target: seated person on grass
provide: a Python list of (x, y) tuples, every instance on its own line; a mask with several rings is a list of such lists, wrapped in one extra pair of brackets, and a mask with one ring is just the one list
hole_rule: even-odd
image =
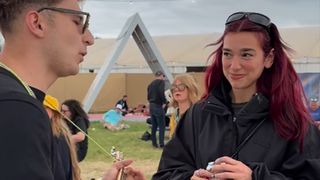
[(108, 111), (103, 115), (102, 123), (104, 127), (112, 131), (117, 130), (123, 129), (127, 127), (123, 124), (123, 120), (122, 111), (121, 113), (122, 106), (118, 104), (115, 108)]
[(121, 105), (121, 111), (123, 116), (125, 115), (130, 111), (128, 107), (127, 100), (128, 99), (127, 95), (125, 95), (122, 97), (123, 98), (118, 101), (117, 102), (115, 106)]
[(144, 115), (145, 109), (146, 109), (146, 105), (142, 104), (139, 104), (135, 107), (134, 107), (130, 113), (132, 113), (136, 115)]

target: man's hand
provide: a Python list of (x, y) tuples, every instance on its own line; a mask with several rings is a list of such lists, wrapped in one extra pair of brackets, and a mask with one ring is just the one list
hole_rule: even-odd
[(103, 178), (103, 180), (117, 180), (117, 178), (122, 168), (124, 168), (124, 172), (126, 177), (126, 180), (145, 180), (145, 179), (142, 172), (131, 167), (128, 166), (134, 161), (130, 160), (122, 160), (124, 161), (119, 161), (114, 163), (109, 170), (107, 170)]

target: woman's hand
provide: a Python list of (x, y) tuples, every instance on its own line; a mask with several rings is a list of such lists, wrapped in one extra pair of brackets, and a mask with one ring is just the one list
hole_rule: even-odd
[(111, 167), (112, 168), (108, 169), (103, 178), (103, 180), (117, 180), (117, 178), (121, 170), (122, 169), (124, 168), (125, 179), (128, 180), (145, 180), (145, 179), (142, 172), (131, 167), (128, 166), (134, 161), (130, 160), (122, 160), (124, 161), (119, 161), (114, 163)]
[(202, 169), (197, 169), (199, 170), (194, 171), (194, 173), (192, 177), (191, 176), (191, 180), (207, 180), (213, 178), (213, 173), (210, 172), (206, 170)]
[(214, 176), (213, 174), (214, 179), (224, 179), (243, 180), (252, 180), (252, 170), (247, 166), (240, 161), (236, 160), (226, 156), (225, 156), (215, 160), (214, 165), (209, 171), (214, 174)]

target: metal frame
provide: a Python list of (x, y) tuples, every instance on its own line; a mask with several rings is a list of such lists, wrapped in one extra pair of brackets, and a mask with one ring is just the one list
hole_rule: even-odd
[(83, 101), (83, 109), (88, 113), (98, 95), (105, 82), (109, 75), (116, 61), (125, 47), (131, 34), (136, 43), (153, 73), (160, 70), (165, 74), (170, 83), (173, 81), (173, 77), (171, 73), (165, 63), (153, 40), (142, 21), (138, 13), (136, 13), (128, 19), (123, 28), (117, 39), (116, 45), (113, 51), (109, 57), (105, 59), (105, 63), (103, 64), (101, 68), (98, 72), (87, 93)]

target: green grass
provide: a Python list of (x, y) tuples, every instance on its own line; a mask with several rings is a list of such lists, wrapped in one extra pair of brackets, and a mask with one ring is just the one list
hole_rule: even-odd
[[(111, 147), (115, 146), (117, 150), (123, 151), (125, 157), (133, 158), (138, 160), (141, 159), (152, 159), (159, 160), (160, 154), (161, 156), (161, 151), (155, 150), (151, 145), (151, 141), (142, 141), (140, 138), (145, 131), (149, 129), (145, 122), (126, 122), (126, 124), (129, 124), (130, 128), (113, 132), (106, 129), (98, 122), (92, 122), (89, 131), (89, 136), (91, 137), (105, 149), (110, 154)], [(93, 142), (89, 140), (89, 150), (87, 155), (86, 160), (95, 160), (108, 159), (112, 160), (112, 158), (107, 155)]]
[[(162, 152), (162, 150), (153, 148), (150, 141), (144, 141), (140, 139), (141, 135), (147, 130), (151, 131), (145, 122), (126, 122), (130, 127), (127, 129), (112, 132), (112, 131), (106, 129), (98, 122), (93, 122), (90, 127), (88, 133), (90, 137), (91, 137), (105, 149), (110, 154), (111, 147), (115, 146), (117, 150), (123, 152), (125, 159), (130, 159), (134, 160), (134, 166), (143, 171), (147, 178), (150, 178), (156, 169)], [(89, 147), (87, 155), (83, 164), (87, 170), (82, 171), (85, 173), (89, 173), (86, 171), (89, 170), (87, 166), (88, 165), (92, 167), (94, 170), (98, 169), (91, 164), (97, 164), (100, 162), (107, 163), (107, 166), (112, 163), (113, 159), (102, 150), (93, 142), (89, 139)], [(104, 171), (107, 167), (98, 167), (99, 171)], [(100, 165), (105, 166), (105, 164)]]

